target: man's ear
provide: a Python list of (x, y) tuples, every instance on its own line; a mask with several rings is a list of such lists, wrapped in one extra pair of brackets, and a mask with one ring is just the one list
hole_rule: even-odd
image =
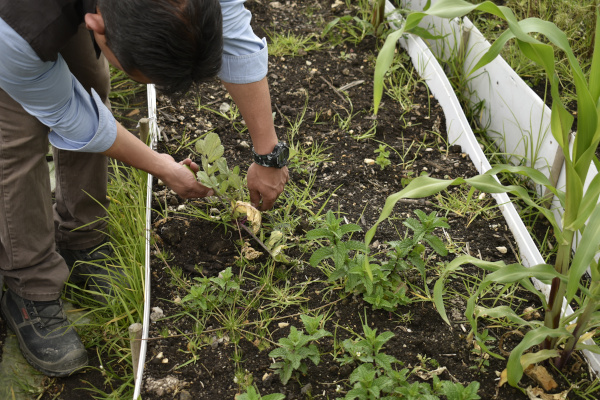
[(88, 13), (84, 16), (85, 20), (86, 28), (93, 31), (98, 34), (104, 35), (105, 31), (105, 27), (103, 19), (101, 15), (102, 14)]

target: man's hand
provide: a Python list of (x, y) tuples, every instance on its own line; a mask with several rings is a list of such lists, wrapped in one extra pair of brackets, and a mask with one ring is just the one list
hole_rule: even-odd
[(262, 211), (267, 210), (272, 208), (277, 198), (284, 188), (289, 179), (289, 175), (287, 167), (280, 168), (274, 168), (264, 167), (252, 162), (247, 173), (247, 183), (250, 194), (250, 200), (253, 206)]
[(213, 195), (214, 191), (200, 184), (196, 179), (195, 173), (198, 172), (199, 168), (197, 164), (190, 160), (189, 158), (179, 163), (175, 162), (173, 158), (167, 154), (160, 154), (168, 166), (164, 173), (160, 177), (166, 185), (174, 191), (181, 197), (185, 199), (205, 197)]

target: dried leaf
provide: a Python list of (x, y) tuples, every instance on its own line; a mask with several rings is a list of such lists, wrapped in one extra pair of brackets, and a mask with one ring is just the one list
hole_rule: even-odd
[(547, 392), (554, 389), (559, 386), (549, 373), (545, 367), (539, 365), (535, 365), (529, 367), (524, 370), (525, 374), (542, 386), (543, 389)]
[(500, 387), (504, 385), (508, 381), (507, 374), (507, 369), (504, 369), (501, 374), (500, 376), (500, 380), (498, 383), (498, 387)]
[(537, 387), (535, 388), (529, 387), (525, 390), (530, 400), (565, 400), (570, 390), (568, 389), (560, 393), (554, 394), (550, 394), (545, 392), (542, 388)]

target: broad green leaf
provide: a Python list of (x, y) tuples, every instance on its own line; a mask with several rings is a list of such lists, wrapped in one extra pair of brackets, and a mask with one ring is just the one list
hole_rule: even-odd
[(594, 102), (597, 104), (600, 96), (600, 4), (596, 8), (596, 23), (594, 51), (593, 52), (592, 61), (589, 73), (590, 73), (590, 78), (589, 83), (591, 95)]
[(581, 229), (589, 218), (594, 209), (597, 208), (600, 194), (600, 174), (596, 174), (590, 183), (581, 201), (576, 220), (570, 225), (565, 228), (575, 231), (577, 231)]
[(579, 286), (580, 279), (593, 260), (599, 249), (600, 243), (600, 206), (595, 208), (584, 231), (572, 261), (568, 279), (566, 296), (568, 303), (572, 300)]
[(322, 238), (326, 238), (331, 239), (333, 236), (330, 230), (326, 228), (317, 228), (307, 232), (305, 236), (307, 240), (313, 240)]
[(514, 310), (508, 306), (501, 306), (490, 308), (476, 306), (474, 312), (474, 313), (477, 318), (482, 317), (486, 317), (499, 319), (504, 318), (516, 324), (524, 327), (527, 326), (532, 326), (533, 322), (530, 322), (525, 320), (516, 314)]
[(311, 266), (316, 267), (319, 263), (325, 259), (333, 256), (333, 251), (331, 248), (327, 247), (322, 247), (320, 248), (319, 248), (314, 252), (310, 258), (309, 263)]
[(374, 102), (374, 113), (377, 114), (383, 93), (384, 78), (386, 73), (389, 69), (394, 59), (396, 46), (397, 42), (404, 32), (404, 26), (398, 30), (388, 35), (378, 55), (374, 75), (374, 86), (373, 90)]
[(346, 250), (352, 250), (357, 251), (368, 252), (368, 248), (365, 244), (364, 242), (354, 241), (356, 240), (352, 240), (348, 241), (342, 243), (344, 244)]
[(355, 224), (345, 224), (340, 227), (341, 236), (351, 232), (357, 232), (362, 231), (362, 229), (359, 225)]
[(373, 237), (377, 227), (380, 223), (388, 218), (397, 202), (401, 199), (406, 198), (420, 198), (429, 196), (438, 193), (451, 185), (459, 184), (464, 182), (464, 179), (460, 178), (453, 180), (444, 180), (432, 178), (426, 176), (422, 176), (412, 180), (403, 190), (389, 196), (386, 200), (381, 215), (373, 227), (369, 229), (365, 236), (365, 243), (369, 244)]
[(205, 153), (208, 158), (209, 163), (212, 163), (224, 155), (224, 148), (221, 143), (219, 136), (215, 132), (211, 132), (205, 137), (204, 142), (205, 140), (204, 149)]
[(525, 351), (539, 344), (549, 337), (555, 338), (560, 337), (567, 337), (571, 335), (567, 330), (563, 328), (553, 329), (542, 326), (526, 333), (521, 341), (511, 352), (507, 363), (508, 381), (511, 386), (517, 387), (518, 384), (523, 374), (523, 367), (521, 363), (521, 358)]
[(557, 272), (552, 265), (544, 264), (540, 264), (530, 267), (526, 267), (519, 264), (510, 264), (503, 267), (492, 273), (487, 275), (484, 279), (484, 281), (489, 281), (502, 284), (513, 283), (526, 279), (534, 277), (543, 282), (550, 282), (553, 278), (558, 277), (565, 281), (568, 279)]
[(554, 358), (559, 356), (559, 350), (539, 350), (541, 351), (527, 353), (522, 356), (520, 361), (522, 366), (525, 370), (529, 366), (546, 360), (550, 358)]

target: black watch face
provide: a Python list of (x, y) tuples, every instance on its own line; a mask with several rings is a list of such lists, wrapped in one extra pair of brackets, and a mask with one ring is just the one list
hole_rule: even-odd
[(289, 149), (287, 146), (283, 147), (279, 154), (277, 161), (278, 166), (281, 167), (285, 166), (288, 164), (289, 154)]
[(267, 167), (272, 167), (281, 168), (287, 165), (289, 156), (289, 149), (286, 143), (278, 143), (271, 154), (265, 155), (260, 155), (256, 154), (253, 149), (254, 159), (257, 164)]

